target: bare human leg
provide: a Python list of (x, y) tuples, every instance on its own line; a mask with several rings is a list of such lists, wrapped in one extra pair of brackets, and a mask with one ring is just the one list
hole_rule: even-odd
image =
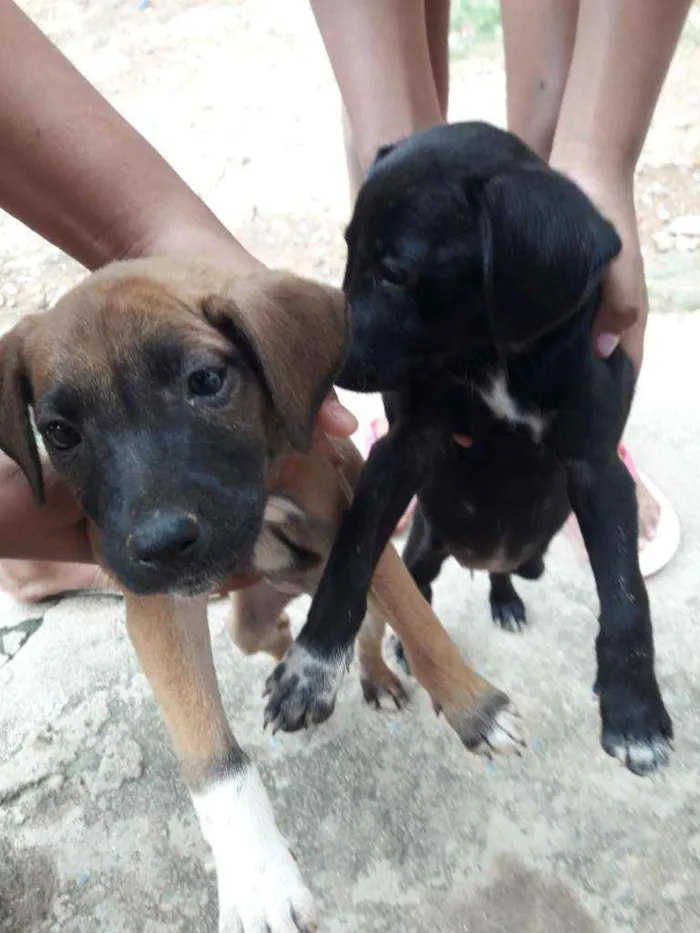
[[(552, 164), (573, 177), (617, 225), (624, 242), (623, 254), (611, 271), (607, 285), (607, 317), (616, 320), (638, 319), (623, 337), (623, 343), (637, 368), (641, 365), (648, 302), (635, 213), (633, 184), (635, 167), (659, 93), (689, 5), (687, 0), (674, 0), (673, 9), (661, 9), (660, 4), (606, 3), (601, 0), (535, 0), (535, 4), (521, 0), (501, 0), (506, 58), (509, 127)], [(658, 501), (638, 473), (623, 447), (620, 452), (635, 480), (638, 504), (642, 566), (648, 576), (672, 558), (677, 542), (677, 518), (670, 504), (664, 502), (665, 519)], [(610, 347), (610, 336), (598, 335)]]
[[(366, 171), (380, 146), (393, 142), (420, 129), (442, 122), (446, 119), (449, 93), (449, 34), (450, 0), (384, 0), (380, 5), (371, 0), (310, 0), (337, 78), (343, 100), (343, 129), (348, 170), (350, 203), (354, 201)], [(387, 431), (381, 396), (358, 399), (343, 393), (342, 400), (362, 424), (354, 439), (365, 458), (373, 443)], [(403, 531), (412, 512), (410, 508), (397, 527), (397, 534)]]

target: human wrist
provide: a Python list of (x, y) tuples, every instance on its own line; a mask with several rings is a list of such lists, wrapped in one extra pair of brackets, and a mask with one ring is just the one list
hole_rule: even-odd
[(565, 174), (587, 191), (587, 186), (594, 190), (617, 192), (619, 197), (632, 195), (636, 165), (636, 159), (633, 154), (611, 146), (595, 145), (587, 141), (565, 139), (560, 141), (555, 138), (550, 158), (551, 167)]
[(180, 217), (166, 217), (139, 226), (144, 231), (141, 235), (115, 247), (107, 248), (105, 262), (117, 257), (127, 259), (183, 254), (206, 256), (215, 261), (231, 266), (233, 270), (242, 274), (248, 274), (261, 268), (262, 264), (215, 219), (184, 220)]

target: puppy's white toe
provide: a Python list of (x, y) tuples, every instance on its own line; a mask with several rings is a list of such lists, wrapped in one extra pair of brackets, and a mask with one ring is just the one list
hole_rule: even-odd
[(484, 737), (485, 743), (493, 753), (506, 754), (517, 752), (526, 744), (524, 739), (522, 718), (513, 705), (509, 703), (507, 707), (500, 710), (496, 715), (489, 730), (485, 730)]

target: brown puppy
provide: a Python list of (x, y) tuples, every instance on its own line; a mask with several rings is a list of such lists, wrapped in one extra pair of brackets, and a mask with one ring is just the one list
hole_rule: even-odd
[[(230, 633), (244, 652), (264, 650), (279, 659), (292, 642), (283, 610), (295, 593), (313, 592), (363, 464), (351, 443), (338, 444), (337, 456), (310, 449), (313, 420), (347, 348), (345, 304), (340, 292), (288, 274), (266, 272), (240, 280), (202, 260), (183, 259), (119, 262), (89, 277), (46, 314), (27, 318), (0, 341), (0, 445), (23, 469), (40, 503), (44, 491), (32, 417), (56, 470), (73, 491), (89, 520), (96, 557), (125, 589), (128, 631), (169, 731), (217, 866), (221, 933), (284, 933), (315, 930), (315, 907), (280, 834), (257, 770), (235, 741), (223, 710), (212, 659), (206, 615), (206, 594), (233, 574), (256, 573), (263, 581), (235, 596)], [(414, 674), (470, 750), (509, 751), (519, 745), (518, 725), (508, 699), (465, 665), (456, 648), (416, 588), (393, 547), (388, 547), (374, 575), (369, 614), (358, 643), (364, 696), (378, 705), (383, 693), (402, 704), (404, 688), (382, 660), (381, 641), (386, 621), (400, 637)], [(328, 683), (328, 696), (335, 697), (336, 683)]]

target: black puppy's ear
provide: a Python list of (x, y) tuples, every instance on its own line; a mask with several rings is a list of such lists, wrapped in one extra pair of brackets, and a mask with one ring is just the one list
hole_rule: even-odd
[[(621, 250), (621, 241), (614, 228), (575, 184), (546, 166), (532, 165), (488, 179), (473, 195), (483, 232), (484, 266), (495, 318), (496, 338), (507, 342), (527, 342), (560, 323), (581, 306), (598, 284), (606, 266)], [(467, 196), (473, 199), (468, 187)]]
[(36, 504), (40, 506), (44, 501), (44, 487), (41, 463), (30, 416), (32, 397), (31, 387), (25, 361), (25, 342), (30, 326), (30, 319), (24, 319), (0, 340), (0, 449), (20, 467), (31, 487)]
[(394, 151), (399, 144), (398, 142), (391, 143), (381, 146), (377, 151), (367, 173), (367, 176), (371, 175), (373, 171), (390, 153)]
[(213, 294), (202, 302), (203, 311), (213, 325), (229, 332), (234, 340), (243, 338), (259, 367), (259, 371), (293, 446), (304, 453), (310, 448), (315, 420), (322, 402), (330, 390), (347, 352), (349, 337), (349, 326), (345, 297), (340, 290), (287, 273), (264, 271), (236, 281), (227, 288), (225, 295)]
[(379, 148), (373, 161), (376, 163), (380, 161), (392, 152), (396, 147), (399, 144), (395, 142), (388, 144), (384, 145)]

